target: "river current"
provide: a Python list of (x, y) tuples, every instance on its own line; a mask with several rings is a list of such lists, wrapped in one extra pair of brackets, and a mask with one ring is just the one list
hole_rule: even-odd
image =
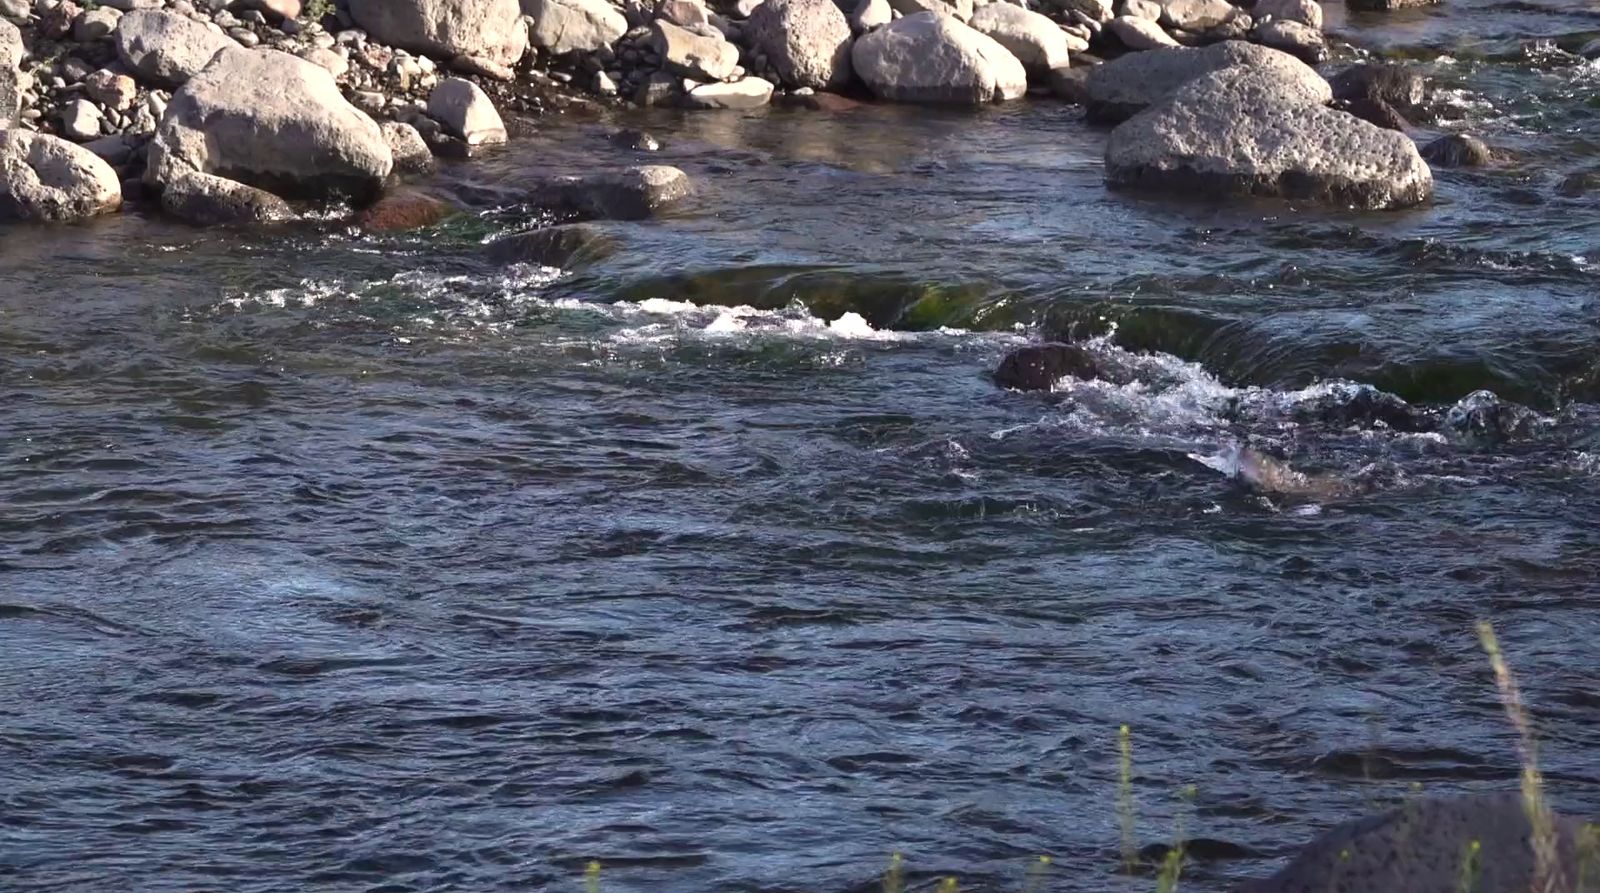
[[(1413, 60), (1438, 88), (1425, 129), (1473, 131), (1514, 157), (1495, 169), (1438, 172), (1437, 200), (1412, 212), (1369, 214), (1278, 204), (1217, 204), (1108, 191), (1101, 178), (1104, 133), (1050, 100), (965, 112), (879, 107), (834, 113), (576, 115), (539, 121), (504, 153), (444, 170), (431, 187), (480, 197), (473, 214), (416, 234), (369, 235), (335, 224), (222, 235), (131, 216), (79, 227), (0, 230), (0, 887), (8, 891), (577, 890), (592, 859), (606, 891), (869, 891), (896, 851), (914, 889), (953, 874), (970, 890), (1055, 890), (1154, 889), (1154, 877), (1119, 875), (1118, 727), (1130, 726), (1137, 846), (1194, 838), (1184, 886), (1212, 892), (1272, 868), (1320, 829), (1406, 795), (1514, 788), (1520, 765), (1473, 622), (1494, 621), (1542, 738), (1541, 763), (1560, 807), (1600, 814), (1600, 352), (1600, 68), (1573, 54), (1600, 26), (1584, 4), (1450, 2), (1439, 10), (1361, 17), (1330, 5), (1330, 30), (1375, 55)], [(489, 264), (484, 241), (546, 222), (531, 209), (480, 200), (529, 177), (646, 161), (681, 165), (698, 184), (689, 206), (658, 221), (604, 224), (622, 249), (570, 271)], [(1142, 373), (1135, 381), (1067, 381), (1049, 395), (998, 390), (988, 376), (1005, 350), (1038, 337), (1071, 337)], [(1359, 487), (1333, 498), (1262, 492), (1215, 458), (1241, 442)], [(1440, 424), (1411, 431), (1299, 410), (1365, 384), (1407, 400)], [(1506, 433), (1452, 430), (1450, 407), (1483, 389), (1534, 413)], [(617, 126), (648, 128), (665, 147), (647, 156), (606, 140)]]

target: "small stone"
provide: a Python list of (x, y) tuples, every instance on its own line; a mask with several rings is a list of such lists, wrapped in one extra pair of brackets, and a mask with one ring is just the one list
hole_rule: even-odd
[(86, 92), (91, 99), (107, 108), (118, 111), (124, 111), (131, 108), (137, 96), (137, 84), (130, 76), (107, 69), (102, 69), (88, 75), (83, 81)]
[(62, 134), (69, 139), (79, 142), (100, 138), (103, 115), (97, 106), (85, 99), (76, 99), (66, 105), (62, 111)]
[(640, 151), (654, 152), (660, 150), (661, 145), (657, 139), (648, 132), (636, 129), (622, 129), (612, 133), (607, 137), (611, 143), (620, 147)]
[(593, 90), (598, 94), (604, 96), (615, 96), (618, 92), (618, 88), (614, 78), (605, 71), (600, 71), (595, 74), (594, 79)]
[(341, 78), (349, 71), (350, 66), (347, 58), (334, 50), (315, 47), (310, 47), (301, 51), (299, 55), (303, 58), (329, 71), (336, 79)]
[(468, 146), (475, 146), (504, 143), (508, 138), (504, 123), (489, 97), (472, 82), (458, 78), (449, 78), (440, 82), (431, 92), (428, 103), (428, 113), (442, 124), (451, 134), (464, 140)]
[(1318, 0), (1258, 0), (1251, 12), (1257, 18), (1264, 18), (1268, 16), (1279, 19), (1299, 22), (1321, 31), (1324, 24), (1324, 11)]
[(576, 223), (543, 228), (504, 237), (487, 244), (486, 255), (491, 262), (503, 265), (518, 263), (565, 269), (596, 262), (616, 253), (620, 247), (615, 238), (594, 224), (586, 223)]
[(241, 27), (229, 29), (228, 35), (241, 45), (247, 48), (253, 48), (259, 45), (261, 41), (260, 37), (254, 31)]
[(400, 122), (384, 122), (381, 126), (385, 140), (389, 147), (394, 160), (393, 172), (404, 174), (430, 172), (436, 167), (436, 162), (424, 138), (418, 129), (411, 124)]

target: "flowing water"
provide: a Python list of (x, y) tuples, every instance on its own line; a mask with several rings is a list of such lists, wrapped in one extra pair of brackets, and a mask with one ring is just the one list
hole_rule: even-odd
[[(615, 125), (649, 127), (700, 186), (685, 211), (651, 223), (607, 224), (623, 250), (584, 269), (495, 268), (481, 242), (544, 220), (503, 202), (421, 234), (369, 237), (335, 225), (246, 234), (206, 233), (131, 216), (81, 228), (8, 228), (0, 237), (0, 880), (6, 891), (576, 890), (593, 858), (606, 891), (867, 891), (896, 849), (915, 887), (954, 873), (971, 889), (1018, 890), (1038, 853), (1055, 856), (1041, 889), (1154, 889), (1153, 877), (1119, 878), (1117, 727), (1132, 727), (1138, 846), (1196, 837), (1186, 884), (1207, 891), (1268, 870), (1317, 830), (1407, 793), (1510, 788), (1519, 765), (1472, 622), (1495, 621), (1544, 737), (1541, 758), (1560, 806), (1600, 813), (1597, 583), (1600, 573), (1600, 193), (1583, 190), (1600, 144), (1600, 69), (1571, 54), (1600, 24), (1587, 6), (1453, 2), (1438, 11), (1334, 19), (1330, 27), (1373, 51), (1415, 59), (1441, 88), (1428, 128), (1476, 130), (1516, 159), (1494, 170), (1440, 173), (1437, 201), (1407, 213), (1363, 214), (1270, 204), (1213, 204), (1108, 192), (1101, 181), (1103, 134), (1049, 101), (967, 113), (896, 109), (551, 120), (500, 156), (446, 170), (435, 186), (482, 198), (536, 175), (640, 161), (604, 138)], [(1085, 339), (1114, 375), (1029, 395), (997, 389), (987, 375), (1008, 348), (1038, 336)], [(1330, 491), (1267, 492), (1235, 478), (1241, 444), (1284, 458)], [(1502, 430), (1464, 425), (1456, 402), (1483, 388), (1531, 409)], [(1415, 425), (1334, 411), (1366, 384), (1412, 403)]]

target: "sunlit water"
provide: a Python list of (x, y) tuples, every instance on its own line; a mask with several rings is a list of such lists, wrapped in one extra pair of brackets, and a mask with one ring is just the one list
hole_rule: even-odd
[[(1054, 855), (1047, 889), (1151, 889), (1153, 878), (1118, 879), (1117, 726), (1132, 726), (1140, 847), (1193, 835), (1192, 890), (1263, 872), (1319, 829), (1404, 794), (1512, 787), (1517, 757), (1471, 623), (1495, 620), (1545, 740), (1541, 756), (1560, 805), (1597, 813), (1600, 430), (1600, 197), (1557, 187), (1596, 165), (1600, 71), (1569, 54), (1600, 21), (1583, 7), (1454, 3), (1440, 11), (1357, 18), (1329, 8), (1334, 31), (1418, 61), (1443, 89), (1430, 129), (1469, 128), (1519, 155), (1507, 168), (1439, 174), (1438, 201), (1418, 211), (1371, 215), (1276, 205), (1208, 205), (1107, 192), (1099, 160), (1105, 135), (1044, 101), (971, 114), (901, 109), (549, 121), (502, 156), (445, 171), (435, 186), (474, 197), (480, 212), (422, 234), (375, 238), (336, 227), (219, 235), (129, 217), (78, 229), (6, 229), (0, 239), (0, 881), (6, 890), (579, 890), (587, 861), (601, 859), (606, 891), (865, 891), (898, 849), (916, 886), (956, 873), (969, 888), (1017, 890), (1037, 854)], [(481, 258), (484, 239), (544, 222), (509, 202), (519, 180), (646, 159), (684, 166), (700, 186), (684, 212), (651, 223), (607, 225), (624, 250), (583, 270), (498, 269)], [(1064, 383), (1048, 396), (999, 391), (987, 376), (1006, 349), (1038, 336), (1085, 338), (1127, 378)], [(1227, 474), (1242, 443), (1359, 487), (1336, 499), (1256, 492)], [(1449, 406), (1479, 388), (1531, 406), (1539, 417), (1506, 439), (1462, 435), (1447, 424)], [(1303, 411), (1365, 383), (1408, 399), (1423, 413), (1417, 431)], [(653, 157), (613, 148), (604, 135), (617, 124), (649, 127), (667, 146)]]

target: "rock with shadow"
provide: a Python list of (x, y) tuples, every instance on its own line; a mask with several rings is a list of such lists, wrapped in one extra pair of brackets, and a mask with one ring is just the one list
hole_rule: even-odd
[(1093, 353), (1083, 345), (1059, 342), (1026, 345), (1013, 350), (1003, 357), (993, 375), (994, 381), (999, 387), (1021, 391), (1050, 391), (1063, 378), (1091, 379), (1099, 376), (1099, 368)]
[(613, 235), (592, 223), (575, 223), (547, 227), (523, 233), (510, 235), (491, 241), (485, 250), (487, 258), (497, 265), (523, 264), (569, 269), (601, 261), (621, 250), (620, 241)]
[[(1388, 812), (1340, 824), (1316, 839), (1272, 877), (1243, 883), (1235, 893), (1414, 893), (1470, 890), (1474, 893), (1592, 893), (1600, 889), (1600, 839), (1593, 827), (1571, 818), (1550, 814), (1536, 826), (1519, 794), (1418, 800)], [(1541, 867), (1534, 842), (1538, 825), (1548, 828), (1549, 864)]]

